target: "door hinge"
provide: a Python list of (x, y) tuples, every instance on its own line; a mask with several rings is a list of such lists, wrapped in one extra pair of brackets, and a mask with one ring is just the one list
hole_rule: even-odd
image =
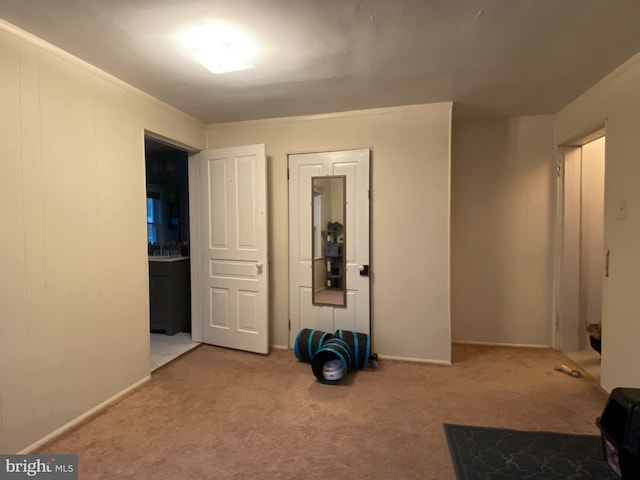
[(562, 171), (562, 161), (560, 160), (558, 160), (556, 169), (557, 171), (557, 177), (561, 177)]
[(290, 332), (291, 330), (291, 320), (289, 319), (288, 324), (288, 328)]
[(287, 168), (287, 180), (291, 179), (290, 178), (290, 170), (291, 169)]
[(605, 264), (605, 278), (608, 278), (609, 276), (609, 270), (610, 254), (610, 250), (608, 250), (606, 251)]

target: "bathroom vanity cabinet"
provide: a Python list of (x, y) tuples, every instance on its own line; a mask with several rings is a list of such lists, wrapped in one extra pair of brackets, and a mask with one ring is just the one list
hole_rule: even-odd
[(168, 335), (174, 335), (179, 332), (190, 331), (190, 264), (189, 257), (182, 256), (166, 257), (161, 256), (155, 257), (149, 256), (149, 286), (150, 308), (150, 331), (156, 333), (164, 333)]

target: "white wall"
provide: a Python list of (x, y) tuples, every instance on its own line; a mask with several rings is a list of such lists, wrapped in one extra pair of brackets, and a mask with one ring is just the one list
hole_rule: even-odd
[(143, 136), (145, 128), (195, 147), (203, 147), (205, 126), (5, 23), (0, 24), (0, 154), (2, 170), (0, 198), (2, 213), (0, 292), (0, 452), (18, 452), (149, 375), (149, 330), (144, 152)]
[(453, 341), (503, 344), (550, 345), (551, 339), (553, 226), (555, 185), (553, 129), (553, 116), (530, 116), (490, 121), (463, 121), (454, 123), (452, 172), (452, 330)]
[[(637, 54), (558, 113), (555, 124), (555, 136), (558, 144), (564, 144), (595, 130), (606, 122), (605, 208), (604, 213), (605, 247), (610, 250), (609, 278), (604, 280), (603, 317), (602, 386), (608, 390), (618, 386), (640, 387), (640, 349), (637, 344), (640, 337), (640, 296), (637, 289), (640, 284), (640, 162), (638, 158), (638, 126), (640, 119), (640, 54)], [(626, 205), (624, 213), (619, 216), (618, 207)]]
[(580, 350), (591, 350), (586, 328), (587, 324), (600, 323), (602, 319), (602, 290), (605, 264), (604, 233), (604, 219), (603, 215), (604, 199), (605, 142), (605, 137), (600, 138), (582, 146), (581, 204), (581, 226), (580, 315)]
[(288, 209), (287, 154), (372, 147), (373, 151), (372, 170), (372, 337), (376, 353), (383, 355), (446, 362), (450, 361), (449, 283), (449, 229), (450, 135), (451, 103), (363, 111), (310, 117), (300, 117), (208, 126), (207, 147), (214, 148), (260, 143), (265, 143), (268, 159), (271, 279), (270, 335), (272, 345), (289, 345), (288, 318), (289, 305), (288, 288)]

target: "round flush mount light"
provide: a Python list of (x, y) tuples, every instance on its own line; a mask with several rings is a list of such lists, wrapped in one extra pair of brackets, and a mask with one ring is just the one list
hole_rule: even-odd
[(184, 30), (177, 35), (178, 43), (200, 63), (212, 73), (218, 74), (255, 68), (251, 61), (258, 51), (256, 47), (249, 37), (237, 27), (224, 23), (216, 22), (201, 25)]

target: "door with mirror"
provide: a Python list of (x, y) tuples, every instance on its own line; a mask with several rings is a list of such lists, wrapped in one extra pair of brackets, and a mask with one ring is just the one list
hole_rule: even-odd
[(357, 150), (289, 155), (289, 224), (290, 258), (290, 347), (294, 344), (297, 333), (302, 327), (331, 332), (342, 329), (370, 334), (369, 224), (370, 150)]

